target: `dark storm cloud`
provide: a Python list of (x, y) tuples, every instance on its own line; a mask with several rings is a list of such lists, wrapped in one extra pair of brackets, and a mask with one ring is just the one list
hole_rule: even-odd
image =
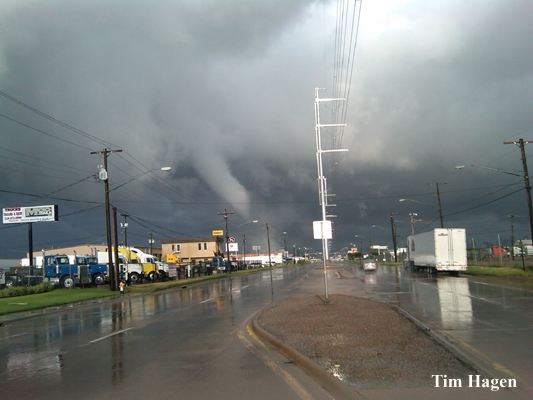
[[(307, 1), (198, 1), (126, 2), (80, 1), (67, 3), (50, 1), (6, 1), (0, 7), (0, 89), (40, 110), (110, 143), (105, 146), (125, 148), (125, 154), (110, 156), (112, 182), (123, 182), (150, 168), (168, 165), (174, 169), (167, 177), (147, 175), (112, 194), (112, 200), (129, 211), (136, 211), (154, 224), (192, 235), (206, 234), (223, 220), (216, 214), (226, 207), (235, 211), (233, 226), (255, 219), (272, 224), (279, 245), (279, 232), (288, 231), (293, 240), (311, 243), (310, 221), (320, 218), (316, 185), (313, 90), (317, 86), (329, 88), (320, 94), (326, 98), (331, 90), (336, 3)], [(397, 212), (400, 225), (412, 209), (397, 199), (410, 196), (433, 205), (437, 202), (430, 182), (449, 181), (442, 194), (446, 213), (457, 212), (497, 189), (462, 191), (477, 186), (506, 185), (508, 177), (485, 174), (480, 171), (454, 171), (454, 165), (477, 164), (520, 170), (517, 148), (502, 145), (502, 140), (531, 136), (532, 53), (530, 49), (532, 9), (529, 1), (381, 1), (364, 1), (343, 146), (349, 149), (333, 172), (328, 168), (328, 182), (337, 196), (335, 242), (350, 241), (355, 233), (370, 230), (372, 224), (387, 226), (387, 213)], [(88, 151), (102, 149), (104, 144), (78, 136), (0, 97), (4, 114), (84, 147), (73, 146), (0, 118), (4, 148), (36, 156), (35, 166), (22, 166), (0, 157), (1, 166), (18, 169), (0, 177), (1, 186), (14, 191), (44, 194), (92, 174), (102, 160)], [(493, 220), (494, 231), (507, 229), (507, 223), (496, 203), (464, 214), (449, 215), (448, 222), (474, 228)], [(102, 186), (91, 180), (60, 194), (76, 198), (76, 188), (83, 187), (83, 199), (101, 202)], [(509, 198), (508, 209), (522, 212), (525, 203), (522, 192)], [(134, 203), (154, 199), (173, 203), (155, 207)], [(433, 222), (435, 209), (427, 205), (423, 221)], [(51, 159), (60, 164), (55, 172), (47, 169)], [(17, 198), (5, 198), (1, 205), (10, 207)], [(374, 234), (386, 243), (388, 232)], [(77, 222), (71, 216), (69, 230)]]

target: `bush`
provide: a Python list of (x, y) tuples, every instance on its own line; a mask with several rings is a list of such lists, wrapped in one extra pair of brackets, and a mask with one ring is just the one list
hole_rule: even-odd
[(0, 290), (0, 298), (15, 297), (34, 294), (43, 293), (48, 292), (54, 290), (54, 287), (47, 281), (35, 286), (19, 286), (11, 287), (6, 289)]

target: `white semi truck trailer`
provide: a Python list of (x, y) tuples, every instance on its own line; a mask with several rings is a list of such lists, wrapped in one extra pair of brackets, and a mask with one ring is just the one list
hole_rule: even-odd
[(430, 231), (408, 236), (407, 241), (407, 257), (404, 262), (406, 267), (410, 268), (414, 271), (425, 268), (430, 272), (444, 271), (454, 275), (467, 270), (467, 255), (466, 234), (464, 228), (436, 228)]

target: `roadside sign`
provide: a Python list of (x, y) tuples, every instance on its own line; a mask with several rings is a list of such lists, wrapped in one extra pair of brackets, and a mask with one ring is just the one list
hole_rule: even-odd
[(313, 221), (313, 227), (314, 239), (332, 239), (332, 228), (331, 221), (326, 220), (324, 221)]
[(171, 278), (173, 278), (177, 277), (177, 273), (176, 264), (174, 263), (168, 263), (169, 270), (168, 272), (168, 276)]
[(58, 221), (58, 205), (43, 205), (45, 206), (21, 207), (15, 207), (3, 208), (3, 224), (37, 222), (54, 221)]
[(235, 238), (233, 237), (229, 237), (228, 240), (228, 242), (233, 243), (235, 242)]
[(212, 235), (215, 236), (222, 236), (223, 234), (223, 230), (212, 230)]
[(238, 252), (239, 250), (239, 244), (237, 243), (228, 243), (228, 246), (226, 246), (226, 251), (228, 251), (228, 247), (230, 252)]

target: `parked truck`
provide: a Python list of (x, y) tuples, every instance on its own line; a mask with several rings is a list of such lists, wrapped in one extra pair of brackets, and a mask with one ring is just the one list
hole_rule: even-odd
[[(131, 259), (128, 263), (126, 248), (118, 247), (119, 269), (119, 280), (122, 280), (131, 284), (135, 284), (143, 282), (144, 277), (144, 273), (141, 265), (137, 263), (133, 263)], [(107, 251), (105, 252), (98, 252), (97, 257), (99, 262), (108, 265), (109, 263), (109, 259)], [(112, 253), (113, 261), (114, 259), (114, 250)]]
[(453, 275), (457, 275), (461, 271), (466, 271), (467, 267), (467, 257), (466, 234), (464, 228), (437, 228), (426, 232), (408, 236), (407, 241), (407, 257), (403, 264), (415, 271), (424, 268), (433, 273), (439, 271), (446, 271)]
[(48, 279), (51, 284), (65, 288), (71, 288), (77, 285), (88, 285), (92, 282), (91, 275), (91, 270), (89, 265), (83, 265), (71, 264), (68, 255), (48, 255), (44, 257), (44, 275), (45, 279)]
[(82, 265), (90, 267), (91, 278), (92, 282), (96, 285), (101, 285), (109, 282), (108, 265), (105, 263), (100, 263), (97, 256), (91, 255), (69, 255), (69, 259), (71, 263), (76, 264), (80, 266)]
[[(211, 263), (214, 270), (216, 270), (220, 272), (228, 272), (228, 260), (222, 256), (214, 256)], [(238, 265), (236, 261), (231, 260), (231, 271), (235, 271), (238, 270)]]
[(159, 278), (159, 272), (158, 267), (156, 263), (156, 258), (152, 255), (145, 253), (139, 249), (132, 247), (125, 248), (119, 247), (118, 250), (128, 258), (131, 264), (137, 264), (142, 266), (142, 270), (144, 275), (144, 278), (148, 280), (153, 282)]
[(9, 285), (6, 279), (6, 286), (39, 284), (42, 279), (48, 279), (53, 285), (66, 288), (70, 288), (76, 285), (88, 285), (92, 283), (91, 268), (89, 264), (79, 264), (75, 256), (70, 256), (65, 254), (61, 255), (40, 255), (33, 258), (33, 267), (29, 267), (29, 258), (22, 258), (19, 263), (20, 267), (13, 272), (6, 278), (10, 279)]

